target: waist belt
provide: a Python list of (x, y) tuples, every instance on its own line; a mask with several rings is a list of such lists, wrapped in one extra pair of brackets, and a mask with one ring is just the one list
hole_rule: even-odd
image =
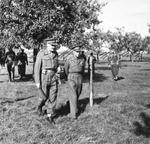
[(49, 69), (42, 69), (42, 73), (44, 74), (52, 72), (56, 72), (56, 69), (52, 68), (47, 68)]
[(83, 72), (69, 72), (69, 74), (83, 74)]

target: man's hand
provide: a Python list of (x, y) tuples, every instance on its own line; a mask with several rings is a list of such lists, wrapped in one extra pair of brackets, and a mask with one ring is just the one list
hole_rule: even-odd
[(39, 89), (40, 87), (40, 83), (36, 83), (37, 88)]
[(61, 68), (60, 65), (57, 69), (57, 73), (61, 73)]

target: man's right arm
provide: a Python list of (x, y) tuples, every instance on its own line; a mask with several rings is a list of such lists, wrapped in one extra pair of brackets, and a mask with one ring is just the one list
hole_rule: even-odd
[(37, 88), (41, 88), (40, 87), (41, 79), (40, 81), (41, 73), (42, 59), (42, 52), (40, 51), (37, 56), (34, 68), (34, 77)]
[(68, 59), (65, 63), (64, 69), (66, 77), (68, 77), (69, 69), (69, 64)]

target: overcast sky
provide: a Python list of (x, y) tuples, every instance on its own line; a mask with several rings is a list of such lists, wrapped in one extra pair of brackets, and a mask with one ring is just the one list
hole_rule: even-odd
[[(108, 30), (115, 31), (113, 30), (117, 27), (121, 28), (122, 26), (126, 32), (132, 32), (134, 31), (141, 34), (143, 36), (150, 36), (150, 33), (148, 32), (148, 28), (147, 24), (150, 24), (150, 0), (103, 0), (109, 3), (102, 9), (102, 15), (100, 15), (100, 19), (101, 18), (103, 22), (100, 26), (104, 31)], [(101, 2), (102, 0), (98, 0)]]

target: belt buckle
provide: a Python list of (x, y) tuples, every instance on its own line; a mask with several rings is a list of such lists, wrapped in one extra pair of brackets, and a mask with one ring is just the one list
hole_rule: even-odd
[(47, 73), (50, 73), (52, 71), (50, 70), (46, 70)]
[(41, 73), (46, 75), (47, 74), (47, 70), (43, 69), (42, 71), (43, 72)]

